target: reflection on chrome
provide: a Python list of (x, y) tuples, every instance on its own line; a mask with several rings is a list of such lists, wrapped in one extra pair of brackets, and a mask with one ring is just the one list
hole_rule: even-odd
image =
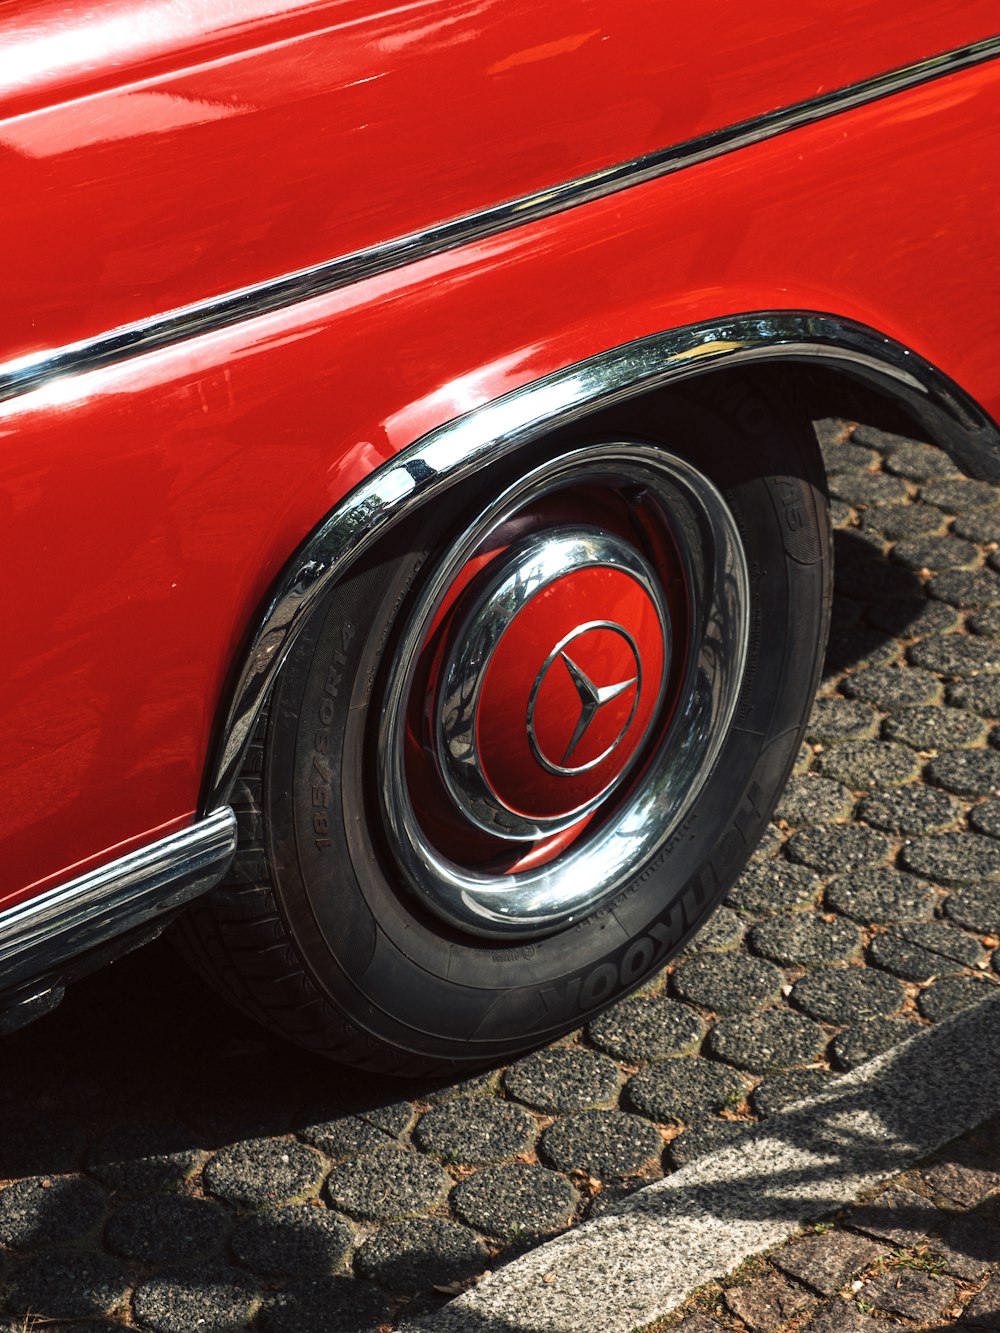
[[(686, 461), (651, 443), (615, 441), (585, 446), (558, 456), (526, 475), (478, 518), (436, 573), (408, 625), (386, 693), (379, 737), (381, 801), (392, 851), (407, 881), (435, 913), (471, 934), (506, 938), (538, 935), (586, 915), (621, 888), (665, 842), (692, 809), (714, 765), (730, 725), (742, 685), (749, 632), (749, 580), (739, 531), (724, 499), (712, 482)], [(613, 800), (603, 791), (595, 827), (554, 860), (533, 870), (488, 875), (445, 857), (422, 830), (408, 791), (403, 748), (405, 713), (419, 649), (436, 608), (455, 575), (487, 532), (530, 501), (563, 486), (593, 483), (619, 487), (641, 485), (653, 498), (674, 538), (684, 570), (690, 621), (689, 643), (675, 715), (631, 790)], [(500, 637), (493, 619), (503, 601), (511, 616), (526, 589), (539, 586), (551, 564), (566, 558), (557, 533), (527, 570), (500, 580), (507, 598), (495, 598), (492, 587), (478, 613), (483, 617), (484, 651)], [(460, 742), (451, 759), (470, 753), (474, 712), (461, 712), (464, 674), (459, 663), (447, 707)], [(449, 788), (468, 814), (475, 765), (463, 767), (461, 787), (452, 772)], [(498, 831), (496, 799), (490, 807), (475, 806), (480, 827)], [(586, 550), (587, 538), (577, 532), (566, 540)]]

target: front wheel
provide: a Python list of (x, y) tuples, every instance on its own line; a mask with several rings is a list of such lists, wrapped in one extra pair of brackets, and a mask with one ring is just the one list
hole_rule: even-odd
[(807, 424), (792, 425), (774, 399), (742, 393), (739, 422), (702, 401), (675, 396), (621, 410), (522, 451), (399, 526), (341, 579), (284, 666), (240, 788), (250, 840), (237, 856), (235, 877), (193, 908), (185, 930), (203, 968), (251, 1013), (297, 1041), (363, 1068), (403, 1073), (501, 1061), (577, 1026), (660, 968), (708, 916), (744, 865), (776, 801), (799, 746), (818, 674), (830, 594), (829, 533), (817, 450)]

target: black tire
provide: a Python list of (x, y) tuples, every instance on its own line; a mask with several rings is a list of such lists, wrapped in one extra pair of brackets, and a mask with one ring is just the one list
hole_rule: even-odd
[(587, 423), (586, 437), (649, 440), (682, 456), (720, 489), (736, 524), (747, 562), (749, 641), (737, 701), (702, 791), (662, 845), (631, 868), (627, 881), (581, 918), (506, 936), (475, 933), (442, 916), (406, 883), (385, 833), (377, 792), (375, 747), (390, 671), (410, 608), (448, 547), (451, 530), (517, 473), (585, 437), (578, 428), (507, 462), (502, 475), (487, 474), (389, 535), (367, 561), (347, 571), (323, 612), (305, 629), (279, 679), (236, 794), (242, 842), (229, 880), (190, 909), (183, 927), (189, 953), (230, 998), (275, 1031), (344, 1063), (384, 1073), (440, 1072), (501, 1061), (575, 1028), (656, 972), (706, 920), (744, 866), (772, 811), (798, 752), (820, 669), (831, 594), (830, 537), (819, 454), (809, 424), (772, 390), (728, 377), (701, 385), (696, 393), (626, 406)]

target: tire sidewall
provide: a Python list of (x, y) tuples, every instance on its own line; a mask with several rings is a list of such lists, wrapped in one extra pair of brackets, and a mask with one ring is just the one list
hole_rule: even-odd
[(350, 573), (338, 586), (327, 613), (307, 628), (280, 680), (271, 716), (265, 772), (265, 825), (278, 900), (311, 975), (335, 1006), (376, 1041), (441, 1059), (488, 1060), (552, 1039), (641, 984), (679, 949), (722, 898), (755, 846), (796, 755), (818, 672), (829, 592), (828, 535), (814, 467), (771, 398), (730, 384), (724, 402), (677, 402), (670, 414), (670, 435), (641, 409), (615, 425), (621, 437), (657, 438), (702, 468), (722, 490), (742, 536), (750, 578), (748, 662), (734, 718), (715, 766), (698, 799), (666, 842), (621, 891), (584, 919), (543, 938), (506, 943), (465, 936), (433, 915), (400, 881), (380, 840), (372, 761), (381, 680), (410, 597), (435, 555), (424, 527), (382, 543), (380, 559)]

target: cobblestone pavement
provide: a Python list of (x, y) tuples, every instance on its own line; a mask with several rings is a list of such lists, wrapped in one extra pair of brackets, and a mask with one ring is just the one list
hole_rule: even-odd
[(975, 1330), (1000, 1330), (1000, 1121), (1000, 1116), (950, 1144), (919, 1167), (883, 1184), (875, 1194), (831, 1221), (818, 1224), (782, 1246), (747, 1261), (735, 1273), (694, 1293), (684, 1309), (649, 1326), (645, 1333), (746, 1333), (888, 1333), (891, 1328), (938, 1330), (954, 1326)]
[[(251, 1327), (264, 1333), (365, 1333), (439, 1304), (482, 1272), (719, 1144), (915, 1031), (980, 1000), (1000, 977), (1000, 490), (962, 478), (939, 450), (870, 429), (826, 421), (819, 428), (830, 471), (837, 542), (837, 591), (828, 664), (797, 773), (753, 862), (698, 941), (646, 990), (556, 1046), (460, 1084), (406, 1085), (323, 1066), (235, 1017), (158, 943), (77, 986), (57, 1013), (4, 1041), (0, 1107), (0, 1333), (31, 1326), (34, 1315), (52, 1330), (136, 1327), (167, 1333)], [(952, 1283), (961, 1275), (903, 1270), (907, 1291), (916, 1278)]]

